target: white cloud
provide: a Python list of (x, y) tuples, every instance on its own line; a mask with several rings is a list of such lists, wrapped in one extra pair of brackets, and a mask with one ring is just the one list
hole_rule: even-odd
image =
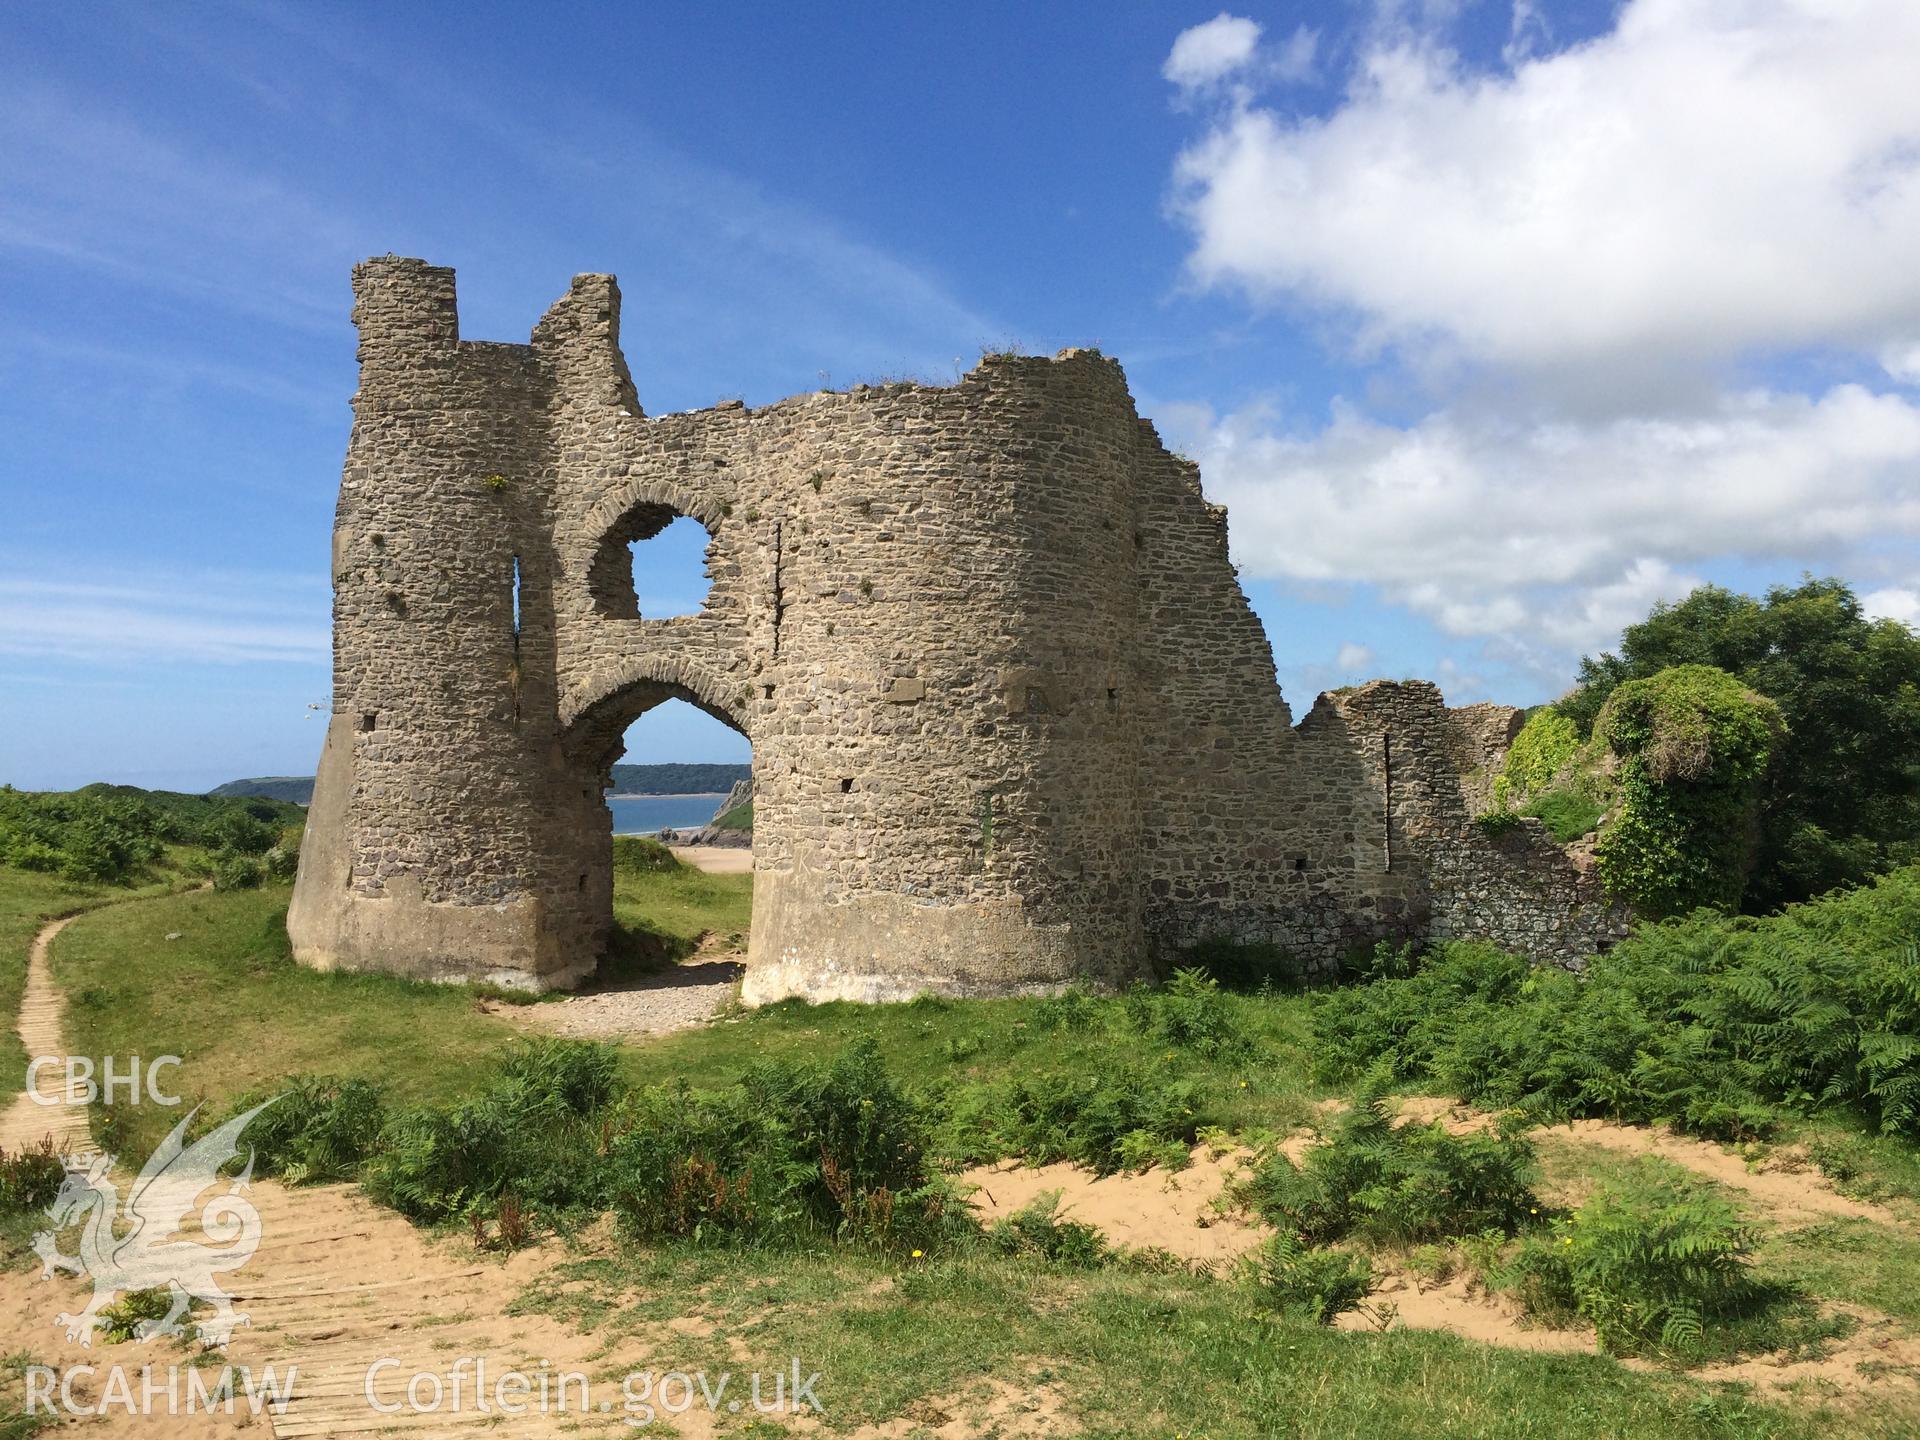
[(1372, 649), (1364, 644), (1349, 642), (1341, 645), (1335, 659), (1335, 669), (1343, 674), (1349, 675), (1358, 674), (1373, 666), (1377, 657)]
[[(1475, 73), (1432, 38), (1391, 26), (1360, 55), (1343, 103), (1326, 117), (1282, 115), (1234, 89), (1176, 167), (1176, 209), (1193, 231), (1192, 273), (1202, 284), (1237, 286), (1260, 300), (1298, 299), (1355, 319), (1361, 339), (1523, 368), (1721, 360), (1750, 350), (1833, 344), (1870, 349), (1920, 334), (1920, 267), (1912, 262), (1920, 221), (1920, 5), (1910, 0), (1628, 0), (1612, 33), (1553, 54), (1531, 54), (1542, 32), (1518, 17), (1510, 72)], [(1187, 91), (1247, 66), (1247, 23), (1224, 16), (1180, 36), (1166, 70)]]
[(1913, 628), (1920, 628), (1920, 589), (1909, 587), (1889, 587), (1872, 592), (1861, 597), (1862, 607), (1869, 617), (1876, 619), (1892, 619)]
[(1162, 72), (1165, 78), (1183, 90), (1195, 90), (1214, 85), (1250, 65), (1263, 30), (1256, 21), (1222, 12), (1211, 20), (1183, 31), (1176, 38)]
[(1286, 84), (1297, 83), (1313, 75), (1319, 33), (1302, 25), (1281, 45), (1262, 46), (1263, 26), (1252, 20), (1223, 12), (1211, 20), (1183, 31), (1176, 39), (1161, 73), (1179, 89), (1183, 102), (1210, 94), (1230, 94), (1238, 104), (1251, 98), (1246, 82), (1257, 80)]
[(1882, 368), (1895, 380), (1908, 385), (1920, 386), (1920, 341), (1909, 341), (1890, 344), (1882, 349), (1880, 357)]
[(1612, 643), (1623, 624), (1643, 616), (1654, 601), (1682, 597), (1697, 581), (1697, 566), (1716, 557), (1742, 556), (1863, 569), (1869, 550), (1920, 535), (1920, 405), (1843, 384), (1816, 398), (1766, 391), (1729, 395), (1699, 413), (1677, 418), (1512, 422), (1469, 411), (1441, 411), (1409, 427), (1386, 426), (1343, 404), (1318, 434), (1288, 434), (1266, 412), (1251, 410), (1199, 425), (1190, 411), (1174, 433), (1200, 462), (1210, 496), (1229, 505), (1234, 558), (1251, 575), (1292, 581), (1366, 583), (1457, 637), (1496, 637), (1565, 657)]

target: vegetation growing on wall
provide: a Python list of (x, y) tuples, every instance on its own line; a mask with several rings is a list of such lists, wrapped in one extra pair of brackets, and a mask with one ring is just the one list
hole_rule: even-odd
[(1770, 759), (1786, 731), (1777, 706), (1712, 666), (1686, 664), (1617, 686), (1595, 722), (1594, 737), (1616, 757), (1620, 807), (1596, 848), (1600, 872), (1609, 889), (1652, 916), (1677, 914), (1701, 906), (1732, 910), (1741, 896), (1757, 830), (1759, 789)]
[(1619, 686), (1681, 664), (1717, 666), (1778, 705), (1788, 728), (1761, 787), (1754, 864), (1740, 899), (1742, 909), (1756, 914), (1848, 884), (1854, 884), (1920, 857), (1920, 635), (1893, 620), (1868, 620), (1852, 590), (1838, 579), (1807, 579), (1798, 585), (1775, 587), (1760, 600), (1708, 585), (1625, 630), (1620, 651), (1582, 661), (1579, 687), (1558, 706), (1585, 735)]
[(1545, 793), (1580, 748), (1582, 738), (1573, 722), (1553, 705), (1545, 705), (1533, 711), (1510, 747), (1502, 774), (1495, 780), (1494, 797), (1498, 802)]

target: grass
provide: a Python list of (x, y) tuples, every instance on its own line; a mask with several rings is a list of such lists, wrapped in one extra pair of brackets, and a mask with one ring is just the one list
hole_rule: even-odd
[[(53, 949), (54, 974), (67, 996), (69, 1037), (77, 1053), (100, 1057), (176, 1055), (184, 1062), (166, 1078), (188, 1106), (207, 1100), (215, 1107), (288, 1074), (315, 1072), (381, 1082), (397, 1106), (455, 1100), (483, 1089), (519, 1029), (478, 1009), (477, 997), (464, 989), (379, 975), (317, 972), (293, 962), (283, 926), (290, 889), (271, 884), (251, 891), (180, 893), (87, 916), (63, 933)], [(615, 913), (621, 925), (658, 943), (669, 959), (682, 958), (709, 930), (743, 938), (751, 906), (751, 875), (709, 875), (682, 865), (668, 872), (616, 873)], [(104, 1140), (128, 1153), (147, 1153), (184, 1112), (160, 1107), (119, 1105), (107, 1110)], [(43, 879), (0, 868), (5, 881)], [(627, 1067), (636, 1075), (650, 1074), (651, 1066), (636, 1062)]]
[(15, 1026), (33, 939), (49, 920), (119, 901), (164, 894), (198, 882), (179, 867), (185, 853), (173, 852), (167, 865), (150, 870), (139, 885), (129, 886), (72, 881), (54, 875), (0, 866), (0, 1100), (22, 1089), (29, 1057), (20, 1043)]
[[(1630, 1371), (1604, 1357), (1530, 1355), (1478, 1346), (1439, 1333), (1338, 1333), (1274, 1309), (1232, 1278), (1114, 1263), (1089, 1237), (1072, 1265), (1043, 1245), (956, 1245), (915, 1260), (849, 1244), (642, 1245), (629, 1235), (615, 1253), (575, 1261), (522, 1299), (607, 1336), (658, 1337), (663, 1321), (695, 1310), (714, 1330), (678, 1336), (670, 1365), (741, 1371), (782, 1366), (790, 1355), (823, 1372), (832, 1428), (965, 1408), (985, 1377), (1053, 1390), (1089, 1436), (1158, 1435), (1814, 1436), (1830, 1429), (1815, 1397), (1788, 1409), (1671, 1374)], [(763, 1061), (818, 1062), (866, 1040), (894, 1078), (935, 1105), (943, 1155), (997, 1144), (1044, 1148), (1059, 1096), (1093, 1077), (1188, 1096), (1192, 1125), (1219, 1125), (1256, 1144), (1317, 1119), (1316, 1100), (1353, 1087), (1315, 1079), (1317, 998), (1293, 993), (1232, 994), (1192, 981), (1156, 996), (917, 1002), (883, 1007), (785, 1002), (617, 1051), (619, 1084), (726, 1092)], [(61, 935), (54, 956), (80, 1052), (184, 1056), (176, 1089), (219, 1105), (301, 1070), (383, 1082), (393, 1108), (459, 1102), (495, 1086), (519, 1032), (458, 990), (374, 976), (320, 974), (292, 964), (283, 938), (284, 886), (255, 891), (175, 895), (85, 916)], [(1755, 1277), (1781, 1291), (1859, 1302), (1920, 1325), (1920, 1237), (1862, 1220), (1791, 1232), (1760, 1229)], [(744, 935), (752, 880), (647, 863), (616, 872), (616, 914), (626, 928), (683, 957), (707, 934)], [(1920, 1151), (1852, 1111), (1784, 1117), (1782, 1138), (1806, 1143), (1838, 1185), (1900, 1205), (1920, 1198)], [(1621, 1169), (1620, 1157), (1556, 1144), (1541, 1151), (1550, 1190), (1583, 1194)], [(182, 1112), (120, 1108), (107, 1116), (107, 1139), (127, 1153), (143, 1154)], [(1819, 1338), (1823, 1332), (1806, 1304), (1730, 1339), (1736, 1348)], [(1004, 1116), (1011, 1095), (1040, 1112), (1011, 1140), (978, 1117)], [(1850, 1417), (1855, 1434), (1896, 1436), (1907, 1421), (1870, 1408)], [(1022, 1433), (1017, 1412), (1001, 1420), (1003, 1433)]]
[(670, 958), (678, 959), (690, 954), (702, 936), (710, 932), (722, 938), (728, 949), (743, 949), (751, 911), (752, 879), (751, 874), (710, 874), (681, 863), (669, 870), (645, 871), (622, 868), (615, 870), (614, 919), (631, 935), (650, 937), (662, 945)]
[[(1345, 1333), (1263, 1309), (1248, 1289), (1189, 1274), (1072, 1269), (973, 1254), (900, 1265), (851, 1251), (785, 1256), (772, 1268), (760, 1253), (670, 1247), (568, 1264), (525, 1295), (517, 1308), (583, 1324), (615, 1352), (624, 1336), (656, 1347), (668, 1321), (693, 1309), (712, 1332), (676, 1335), (661, 1367), (772, 1371), (797, 1355), (805, 1371), (822, 1371), (818, 1394), (836, 1431), (907, 1416), (936, 1429), (939, 1414), (978, 1417), (989, 1379), (1051, 1390), (1089, 1436), (1287, 1437), (1291, 1440), (1383, 1437), (1796, 1437), (1823, 1434), (1816, 1420), (1681, 1379), (1630, 1372), (1601, 1357), (1526, 1355), (1423, 1332)], [(1028, 1433), (1016, 1408), (990, 1434)]]

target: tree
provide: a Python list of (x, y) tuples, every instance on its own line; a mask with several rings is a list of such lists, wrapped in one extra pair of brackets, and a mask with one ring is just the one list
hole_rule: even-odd
[(1717, 666), (1778, 705), (1788, 729), (1761, 784), (1759, 836), (1741, 908), (1758, 914), (1920, 859), (1920, 636), (1894, 620), (1870, 621), (1844, 581), (1808, 577), (1796, 586), (1775, 586), (1762, 601), (1715, 586), (1700, 587), (1678, 604), (1657, 606), (1647, 620), (1626, 628), (1619, 653), (1582, 660), (1578, 686), (1558, 707), (1588, 735), (1606, 702), (1622, 684), (1681, 664)]

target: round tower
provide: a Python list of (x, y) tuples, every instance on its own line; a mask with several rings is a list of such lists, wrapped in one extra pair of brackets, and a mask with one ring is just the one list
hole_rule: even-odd
[(756, 417), (756, 454), (781, 457), (769, 507), (780, 508), (778, 637), (754, 711), (756, 888), (746, 999), (903, 999), (918, 993), (1008, 994), (1133, 978), (1146, 963), (1137, 880), (1134, 465), (1137, 424), (1119, 367), (1089, 351), (1052, 358), (992, 357), (950, 390), (893, 385), (797, 401)]
[(335, 668), (333, 706), (288, 923), (296, 959), (323, 968), (372, 968), (438, 979), (490, 979), (531, 989), (570, 983), (595, 965), (562, 904), (574, 877), (551, 874), (552, 705), (551, 626), (527, 574), (544, 554), (545, 380), (529, 347), (460, 342), (453, 271), (391, 256), (355, 267), (354, 280), (361, 372), (333, 539)]

